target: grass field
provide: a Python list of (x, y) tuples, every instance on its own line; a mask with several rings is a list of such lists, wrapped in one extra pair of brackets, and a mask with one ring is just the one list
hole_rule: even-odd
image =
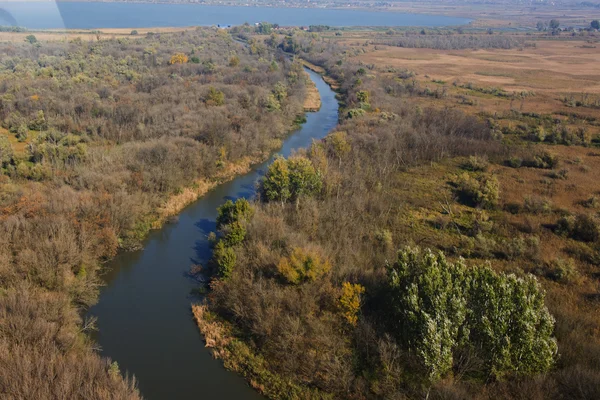
[[(526, 46), (511, 49), (445, 50), (418, 48), (405, 48), (382, 45), (366, 44), (367, 38), (358, 36), (344, 39), (345, 44), (365, 51), (356, 58), (372, 69), (373, 73), (393, 77), (397, 75), (397, 71), (410, 71), (421, 86), (432, 91), (444, 90), (446, 94), (443, 98), (424, 97), (419, 100), (424, 105), (460, 108), (469, 113), (496, 115), (513, 111), (551, 115), (560, 120), (567, 120), (566, 115), (576, 114), (577, 118), (564, 121), (572, 127), (584, 125), (593, 134), (600, 133), (596, 119), (600, 118), (600, 110), (596, 107), (574, 106), (564, 99), (576, 101), (600, 99), (600, 43), (590, 43), (590, 39), (551, 40), (543, 39), (534, 40), (528, 39)], [(496, 89), (503, 91), (504, 95), (488, 93)]]

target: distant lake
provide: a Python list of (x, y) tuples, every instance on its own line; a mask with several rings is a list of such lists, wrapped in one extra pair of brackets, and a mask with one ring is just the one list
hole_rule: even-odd
[(467, 24), (472, 20), (465, 18), (416, 14), (407, 14), (388, 12), (376, 12), (360, 10), (348, 10), (309, 8), (302, 9), (294, 8), (282, 8), (227, 6), (214, 6), (186, 4), (116, 3), (106, 2), (0, 2), (0, 25), (14, 25), (34, 29), (58, 29), (62, 28), (79, 29), (163, 27), (226, 25), (240, 25), (246, 22), (251, 23), (266, 21), (286, 26), (328, 25), (333, 26), (412, 26), (435, 27)]

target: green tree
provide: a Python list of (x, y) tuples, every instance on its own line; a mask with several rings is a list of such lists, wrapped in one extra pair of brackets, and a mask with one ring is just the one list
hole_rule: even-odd
[(212, 261), (216, 268), (216, 271), (219, 277), (225, 279), (229, 278), (233, 273), (237, 259), (234, 249), (226, 245), (225, 241), (222, 240), (217, 243), (213, 252)]
[(273, 163), (269, 167), (262, 183), (262, 190), (265, 196), (268, 201), (277, 201), (284, 203), (291, 197), (290, 186), (290, 174), (287, 161), (282, 157), (277, 157)]
[(224, 102), (225, 96), (223, 92), (218, 90), (211, 86), (207, 94), (206, 99), (206, 103), (210, 105), (220, 106), (224, 104)]
[(280, 102), (286, 99), (288, 95), (287, 90), (285, 84), (281, 82), (277, 82), (274, 87), (273, 92), (274, 95), (279, 102)]
[(234, 223), (234, 222), (247, 221), (252, 217), (254, 211), (248, 200), (241, 198), (234, 202), (230, 200), (226, 201), (223, 205), (218, 208), (218, 214), (216, 222), (217, 224), (217, 229), (221, 229), (225, 226)]
[(25, 41), (31, 44), (34, 44), (38, 42), (36, 36), (30, 34), (25, 37)]
[(281, 109), (281, 105), (274, 94), (269, 94), (266, 99), (264, 104), (265, 104), (266, 109), (271, 112), (280, 110)]
[(557, 352), (557, 344), (552, 336), (554, 328), (554, 319), (544, 304), (544, 294), (534, 276), (518, 278), (514, 275), (498, 274), (486, 266), (470, 270), (469, 309), (468, 326), (470, 333), (469, 340), (484, 362), (486, 373), (497, 379), (509, 373), (528, 375), (547, 371), (553, 366)]
[(523, 278), (494, 272), (488, 267), (467, 268), (462, 260), (455, 263), (448, 262), (443, 254), (409, 248), (399, 252), (396, 262), (388, 267), (388, 286), (391, 321), (390, 325), (397, 337), (420, 362), (426, 373), (428, 380), (432, 382), (449, 373), (454, 363), (453, 354), (461, 348), (470, 348), (482, 359), (484, 372), (490, 377), (499, 378), (509, 373), (520, 374), (533, 374), (548, 371), (554, 363), (557, 351), (556, 340), (552, 337), (555, 321), (544, 305), (544, 294), (533, 275)]
[(592, 21), (591, 21), (590, 25), (592, 29), (596, 29), (596, 30), (600, 29), (600, 21), (598, 20), (594, 20)]
[(273, 29), (273, 25), (267, 22), (263, 22), (259, 24), (257, 28), (257, 32), (261, 34), (267, 35), (271, 34), (271, 33)]
[(12, 146), (10, 142), (6, 136), (0, 134), (0, 167), (4, 166), (12, 161), (14, 154)]
[(449, 263), (441, 253), (435, 254), (430, 251), (423, 253), (418, 248), (400, 251), (394, 264), (388, 266), (388, 274), (389, 302), (392, 308), (392, 327), (397, 336), (420, 361), (429, 381), (437, 381), (450, 370), (453, 364), (453, 350), (466, 341), (468, 332), (464, 328), (467, 312), (467, 303), (465, 293), (464, 265), (460, 264), (456, 265)]
[(310, 160), (304, 157), (296, 156), (297, 157), (292, 157), (288, 160), (289, 172), (289, 186), (292, 200), (297, 200), (304, 196), (313, 196), (320, 192), (322, 188), (322, 178), (319, 172), (315, 169)]
[(228, 246), (235, 246), (243, 242), (246, 236), (247, 232), (245, 225), (242, 222), (236, 221), (226, 226), (224, 230), (225, 234), (225, 240)]
[(549, 23), (549, 27), (553, 30), (555, 30), (559, 28), (560, 27), (560, 23), (559, 20), (555, 19), (551, 19)]

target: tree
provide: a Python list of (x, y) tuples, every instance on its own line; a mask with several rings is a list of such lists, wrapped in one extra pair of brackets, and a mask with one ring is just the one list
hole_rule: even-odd
[(247, 221), (251, 218), (254, 212), (253, 208), (247, 200), (243, 198), (239, 198), (235, 202), (228, 200), (223, 205), (218, 208), (218, 214), (216, 222), (217, 224), (217, 229), (221, 229), (225, 226), (234, 223), (234, 222)]
[(239, 57), (235, 55), (234, 55), (230, 58), (229, 62), (229, 66), (231, 67), (235, 67), (239, 65), (240, 61)]
[(298, 200), (304, 196), (312, 196), (320, 192), (322, 188), (322, 178), (319, 172), (315, 169), (310, 160), (304, 157), (296, 156), (297, 157), (292, 157), (288, 160), (289, 170), (289, 186), (292, 200)]
[(211, 86), (207, 94), (206, 101), (207, 104), (210, 105), (220, 106), (224, 104), (224, 99), (225, 97), (223, 92), (218, 90)]
[(172, 65), (179, 64), (184, 64), (188, 62), (188, 57), (183, 53), (175, 53), (171, 58), (169, 63)]
[(557, 30), (559, 28), (560, 24), (559, 20), (555, 19), (551, 19), (553, 20), (550, 20), (549, 27), (553, 30)]
[(280, 102), (286, 99), (288, 95), (287, 90), (285, 84), (281, 82), (277, 82), (274, 87), (273, 92), (274, 95), (279, 102)]
[(25, 37), (25, 41), (31, 44), (34, 44), (38, 42), (36, 36), (32, 35), (28, 35)]
[(554, 328), (554, 319), (544, 304), (544, 294), (534, 276), (529, 276), (522, 278), (495, 272), (488, 267), (467, 267), (461, 259), (456, 263), (448, 262), (443, 254), (417, 248), (407, 248), (399, 252), (395, 263), (388, 266), (388, 283), (389, 325), (399, 341), (419, 362), (430, 382), (436, 381), (449, 373), (454, 363), (454, 354), (460, 349), (468, 349), (476, 354), (483, 362), (484, 373), (493, 378), (499, 378), (510, 373), (522, 375), (546, 372), (553, 366), (557, 352), (556, 340), (552, 336)]
[(339, 307), (342, 314), (348, 323), (354, 327), (358, 321), (358, 315), (361, 305), (361, 298), (363, 293), (365, 292), (365, 288), (359, 284), (352, 284), (348, 282), (344, 282), (342, 286), (342, 292), (339, 301)]
[(273, 25), (267, 22), (263, 22), (259, 24), (257, 28), (257, 32), (261, 34), (267, 35), (271, 34), (271, 33), (273, 29)]
[(269, 167), (262, 183), (262, 190), (265, 196), (268, 201), (279, 201), (284, 204), (291, 196), (290, 187), (290, 180), (288, 164), (286, 160), (282, 157), (277, 157), (273, 163)]
[(12, 146), (9, 140), (6, 136), (2, 135), (0, 137), (0, 167), (4, 166), (12, 161), (14, 154)]
[(130, 34), (130, 35), (134, 36), (138, 35), (138, 31), (136, 30), (132, 30)]
[(392, 321), (391, 326), (397, 337), (420, 360), (429, 381), (435, 381), (444, 376), (453, 366), (453, 350), (466, 341), (468, 332), (462, 329), (467, 317), (467, 301), (464, 293), (465, 287), (464, 266), (448, 263), (443, 255), (427, 251), (422, 254), (419, 248), (400, 251), (395, 264), (388, 266), (389, 303), (392, 308)]
[(594, 29), (599, 30), (600, 28), (600, 21), (598, 20), (592, 20), (590, 24), (591, 28)]
[(536, 26), (538, 31), (542, 31), (546, 30), (546, 23), (541, 21), (539, 21)]
[(236, 263), (236, 255), (232, 247), (227, 246), (226, 242), (222, 240), (216, 244), (213, 254), (212, 261), (216, 267), (216, 269), (218, 276), (224, 279), (231, 277)]

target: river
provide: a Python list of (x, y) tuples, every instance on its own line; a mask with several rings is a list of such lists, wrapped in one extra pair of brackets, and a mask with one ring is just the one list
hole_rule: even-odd
[(321, 25), (338, 26), (412, 26), (435, 27), (469, 24), (470, 19), (457, 17), (362, 10), (307, 8), (248, 7), (238, 6), (214, 6), (191, 4), (163, 4), (112, 2), (90, 2), (20, 1), (4, 2), (0, 1), (0, 25), (14, 25), (34, 29), (80, 29), (204, 26), (219, 25), (237, 25), (267, 21), (285, 26)]
[[(198, 299), (190, 293), (199, 284), (185, 275), (192, 263), (206, 265), (211, 253), (206, 236), (215, 229), (216, 209), (228, 199), (249, 198), (254, 195), (256, 182), (273, 158), (246, 174), (219, 186), (181, 212), (178, 221), (151, 233), (145, 242), (143, 250), (120, 254), (106, 266), (105, 285), (101, 290), (98, 304), (91, 308), (90, 315), (97, 317), (98, 330), (94, 338), (102, 348), (102, 355), (117, 361), (122, 371), (135, 375), (142, 395), (148, 399), (257, 399), (261, 397), (247, 385), (243, 378), (231, 372), (226, 371), (219, 360), (215, 360), (204, 346), (200, 333), (192, 318), (190, 304)], [(307, 122), (285, 140), (279, 154), (287, 157), (296, 149), (308, 147), (314, 139), (321, 139), (336, 126), (338, 119), (338, 104), (334, 93), (318, 74), (308, 71), (321, 95), (322, 105), (320, 111), (307, 114)]]

